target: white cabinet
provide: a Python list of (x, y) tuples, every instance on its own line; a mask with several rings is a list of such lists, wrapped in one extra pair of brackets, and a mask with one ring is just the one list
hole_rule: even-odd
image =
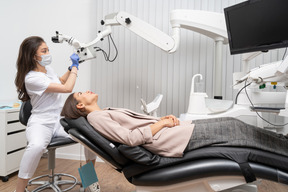
[(22, 125), (19, 121), (19, 108), (13, 108), (9, 109), (0, 109), (0, 177), (2, 177), (2, 181), (8, 181), (8, 175), (19, 170), (20, 162), (27, 144), (25, 132), (26, 127)]

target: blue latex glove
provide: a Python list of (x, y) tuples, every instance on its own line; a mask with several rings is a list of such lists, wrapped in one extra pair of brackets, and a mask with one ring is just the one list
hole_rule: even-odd
[(72, 62), (72, 66), (71, 64), (70, 69), (73, 69), (71, 68), (75, 66), (77, 69), (78, 71), (79, 61), (79, 56), (77, 54), (73, 53), (70, 57), (70, 58)]

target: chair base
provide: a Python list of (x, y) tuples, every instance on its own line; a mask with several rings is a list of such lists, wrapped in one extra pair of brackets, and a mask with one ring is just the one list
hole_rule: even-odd
[(261, 179), (247, 184), (243, 176), (216, 176), (214, 177), (208, 177), (200, 179), (195, 179), (190, 181), (182, 182), (170, 185), (160, 186), (137, 186), (136, 184), (136, 192), (168, 192), (174, 191), (189, 192), (193, 191), (200, 192), (214, 192), (218, 191), (225, 192), (237, 192), (235, 191), (242, 192), (257, 192), (258, 190), (257, 185), (261, 183)]
[[(29, 181), (27, 186), (36, 185), (41, 185), (36, 188), (37, 189), (32, 190), (32, 192), (36, 192), (41, 191), (45, 189), (50, 188), (54, 190), (52, 191), (59, 192), (64, 192), (69, 190), (73, 188), (77, 185), (81, 185), (81, 187), (82, 189), (82, 185), (81, 182), (78, 181), (77, 178), (71, 175), (67, 174), (60, 173), (58, 174), (48, 175), (42, 175), (34, 178), (30, 180)], [(64, 189), (61, 189), (58, 187), (62, 185), (70, 185), (70, 186)], [(63, 176), (71, 178), (71, 180), (61, 180), (62, 175)], [(45, 177), (47, 177), (50, 179), (46, 181), (40, 180), (42, 181), (37, 181), (40, 179)], [(83, 192), (84, 190), (84, 189), (82, 190)], [(80, 188), (80, 192), (81, 190)]]

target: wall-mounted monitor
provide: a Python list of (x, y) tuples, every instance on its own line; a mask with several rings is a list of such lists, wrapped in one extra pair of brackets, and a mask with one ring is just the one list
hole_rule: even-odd
[(224, 11), (228, 35), (229, 43), (230, 50), (231, 54), (235, 54), (258, 51), (267, 51), (271, 49), (286, 47), (288, 46), (288, 0), (250, 0), (225, 8)]

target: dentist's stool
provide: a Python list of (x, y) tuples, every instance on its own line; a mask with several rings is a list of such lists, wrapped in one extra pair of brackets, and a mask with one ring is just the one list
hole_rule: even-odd
[[(73, 144), (77, 143), (76, 142), (69, 138), (65, 137), (56, 137), (52, 139), (50, 143), (47, 147), (48, 153), (48, 169), (51, 170), (51, 175), (47, 174), (48, 175), (42, 175), (29, 180), (28, 185), (28, 186), (33, 185), (41, 185), (34, 189), (33, 192), (40, 191), (41, 191), (48, 188), (54, 189), (52, 190), (59, 192), (64, 191), (62, 192), (67, 191), (73, 188), (78, 184), (82, 185), (80, 184), (82, 183), (78, 181), (76, 177), (63, 173), (54, 173), (55, 163), (55, 151), (57, 148)], [(32, 107), (30, 103), (30, 100), (27, 101), (22, 103), (19, 115), (19, 119), (22, 124), (26, 126), (29, 118), (31, 114)], [(62, 185), (69, 186), (64, 189), (61, 189), (58, 187)], [(69, 180), (61, 180), (62, 175), (66, 178), (72, 178)], [(39, 179), (44, 178), (46, 177), (49, 179), (44, 181), (39, 181)]]

